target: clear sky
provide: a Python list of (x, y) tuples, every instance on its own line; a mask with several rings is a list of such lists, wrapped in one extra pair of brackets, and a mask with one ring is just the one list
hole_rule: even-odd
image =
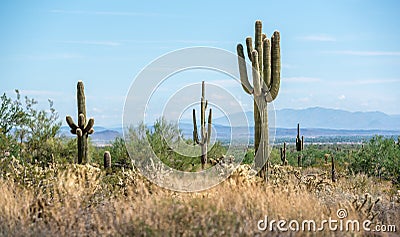
[(355, 111), (380, 111), (390, 114), (400, 114), (400, 1), (345, 0), (340, 1), (135, 1), (0, 1), (0, 92), (5, 92), (11, 96), (14, 89), (19, 89), (22, 95), (36, 98), (43, 107), (47, 106), (47, 99), (51, 98), (63, 121), (66, 114), (76, 115), (76, 82), (83, 79), (86, 89), (88, 115), (95, 117), (97, 125), (110, 126), (121, 124), (124, 101), (130, 85), (140, 70), (156, 58), (171, 51), (190, 46), (212, 46), (235, 52), (237, 43), (244, 43), (245, 37), (254, 34), (254, 22), (258, 19), (263, 21), (264, 32), (271, 35), (275, 29), (281, 32), (282, 74), (280, 94), (274, 102), (275, 109), (290, 108), (304, 108), (317, 106)]

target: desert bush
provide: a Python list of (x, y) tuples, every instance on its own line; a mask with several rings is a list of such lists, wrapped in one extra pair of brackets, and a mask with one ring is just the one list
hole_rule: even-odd
[[(192, 152), (187, 148), (181, 152), (176, 152), (175, 148), (184, 144), (189, 147), (193, 146), (193, 141), (189, 139), (184, 139), (177, 123), (167, 121), (163, 118), (161, 118), (155, 121), (153, 127), (146, 127), (143, 123), (136, 127), (131, 127), (128, 132), (126, 141), (131, 152), (135, 157), (136, 162), (139, 160), (143, 164), (140, 166), (146, 166), (146, 164), (151, 162), (149, 158), (151, 155), (147, 154), (145, 147), (149, 145), (154, 153), (163, 163), (172, 168), (184, 171), (195, 171), (201, 168), (201, 161), (200, 156), (191, 155)], [(222, 143), (217, 141), (208, 151), (208, 158), (218, 158), (227, 153), (225, 148)], [(117, 152), (123, 153), (122, 140), (114, 144)]]
[(350, 166), (349, 165), (350, 170), (356, 173), (364, 173), (368, 175), (390, 180), (397, 184), (400, 184), (400, 148), (395, 143), (394, 138), (385, 138), (381, 136), (374, 136), (369, 142), (365, 144), (363, 148), (353, 155), (353, 159)]
[(100, 166), (103, 166), (103, 156), (105, 151), (109, 151), (111, 155), (111, 157), (112, 167), (118, 169), (122, 167), (127, 168), (132, 168), (132, 166), (128, 151), (127, 150), (125, 144), (125, 140), (121, 137), (117, 137), (111, 144), (104, 146), (94, 146), (89, 138), (88, 144), (90, 153), (91, 161), (91, 162)]

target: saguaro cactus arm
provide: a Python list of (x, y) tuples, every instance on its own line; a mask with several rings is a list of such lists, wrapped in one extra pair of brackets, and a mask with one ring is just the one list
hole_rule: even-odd
[(73, 121), (72, 117), (70, 116), (66, 116), (66, 121), (69, 126), (72, 129), (70, 130), (72, 134), (76, 134), (76, 131), (78, 127)]
[(253, 93), (253, 88), (250, 84), (248, 78), (247, 72), (245, 59), (244, 57), (243, 46), (240, 44), (237, 45), (237, 50), (239, 65), (239, 70), (241, 83), (243, 88), (246, 93), (251, 94)]
[(251, 55), (253, 50), (252, 39), (250, 36), (246, 38), (246, 44), (247, 52), (249, 60), (252, 60), (252, 55)]
[(84, 129), (84, 133), (92, 134), (94, 131), (93, 127), (94, 125), (94, 118), (90, 118)]
[[(264, 47), (263, 54), (263, 71), (264, 85), (268, 87), (271, 83), (271, 67), (268, 65), (271, 65), (271, 53), (270, 55), (271, 47), (270, 39), (266, 38), (263, 40), (263, 49)], [(267, 88), (263, 87), (264, 89), (264, 91), (268, 91), (271, 88)]]
[(212, 125), (212, 110), (210, 107), (209, 111), (208, 122), (207, 137), (207, 142), (209, 145), (211, 135)]
[(255, 50), (253, 50), (252, 55), (252, 68), (253, 86), (253, 92), (254, 96), (260, 96), (262, 91), (261, 88), (260, 73), (259, 69), (258, 52)]
[(193, 109), (193, 124), (194, 128), (193, 133), (193, 140), (195, 144), (199, 144), (199, 141), (197, 129), (196, 114), (195, 109)]
[(273, 100), (278, 96), (280, 85), (280, 74), (281, 68), (280, 47), (280, 33), (277, 31), (275, 31), (271, 39), (271, 70), (271, 77), (270, 84), (266, 84), (268, 85), (269, 92), (271, 96), (271, 100)]

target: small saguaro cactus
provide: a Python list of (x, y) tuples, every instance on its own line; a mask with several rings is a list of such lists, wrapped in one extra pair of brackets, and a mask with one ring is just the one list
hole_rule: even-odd
[(251, 37), (246, 37), (247, 54), (252, 64), (252, 72), (253, 86), (251, 86), (248, 77), (242, 43), (237, 45), (237, 49), (239, 69), (242, 86), (245, 92), (253, 95), (254, 103), (254, 112), (255, 130), (254, 135), (255, 157), (255, 167), (260, 170), (257, 175), (267, 180), (268, 156), (269, 152), (268, 135), (268, 115), (267, 104), (275, 100), (278, 95), (280, 84), (280, 71), (281, 67), (280, 52), (280, 33), (275, 31), (270, 40), (262, 31), (262, 23), (259, 19), (255, 24), (255, 29), (254, 50)]
[(104, 169), (110, 169), (111, 167), (111, 155), (109, 151), (105, 151), (103, 156), (104, 160)]
[(197, 128), (196, 117), (196, 113), (194, 108), (193, 111), (193, 124), (194, 128), (193, 133), (193, 139), (194, 143), (200, 145), (201, 147), (201, 157), (202, 169), (204, 169), (207, 162), (207, 158), (208, 146), (210, 140), (211, 132), (212, 109), (210, 107), (209, 111), (208, 122), (208, 127), (206, 131), (206, 120), (205, 122), (206, 115), (205, 115), (207, 108), (208, 102), (205, 98), (205, 84), (203, 80), (202, 85), (201, 108), (201, 125), (200, 123), (201, 135), (199, 139)]
[(75, 124), (70, 116), (66, 116), (66, 121), (70, 128), (71, 133), (77, 135), (78, 159), (78, 164), (86, 164), (91, 162), (88, 155), (88, 145), (87, 143), (88, 135), (93, 133), (94, 131), (93, 127), (94, 123), (94, 119), (90, 118), (87, 122), (86, 109), (85, 97), (84, 90), (84, 86), (82, 81), (78, 81), (77, 86), (77, 94), (78, 116), (78, 125)]
[(334, 156), (332, 154), (331, 159), (331, 163), (332, 167), (331, 168), (332, 182), (336, 182), (336, 173), (334, 160)]

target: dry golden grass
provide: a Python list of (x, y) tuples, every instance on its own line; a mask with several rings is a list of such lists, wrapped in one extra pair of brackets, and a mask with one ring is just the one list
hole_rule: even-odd
[[(373, 221), (400, 226), (400, 211), (398, 194), (392, 191), (390, 183), (380, 183), (370, 178), (359, 176), (350, 178), (342, 177), (334, 185), (329, 181), (328, 176), (315, 169), (299, 170), (289, 167), (274, 166), (271, 170), (270, 180), (267, 185), (254, 177), (248, 177), (249, 169), (244, 165), (226, 181), (207, 191), (196, 193), (181, 193), (165, 190), (150, 183), (134, 171), (119, 171), (110, 175), (100, 169), (90, 166), (71, 165), (62, 167), (54, 166), (46, 169), (22, 167), (17, 161), (7, 162), (7, 166), (3, 161), (0, 183), (0, 235), (7, 236), (172, 236), (282, 236), (329, 235), (342, 236), (351, 235), (355, 233), (337, 232), (310, 233), (306, 232), (260, 232), (257, 228), (257, 222), (266, 215), (272, 219), (300, 220), (312, 219), (318, 222), (330, 217), (336, 218), (337, 208), (347, 208), (350, 218), (367, 218), (371, 212), (378, 213)], [(361, 209), (366, 191), (372, 197)], [(381, 201), (368, 210), (379, 196)], [(353, 202), (357, 194), (359, 201)]]

